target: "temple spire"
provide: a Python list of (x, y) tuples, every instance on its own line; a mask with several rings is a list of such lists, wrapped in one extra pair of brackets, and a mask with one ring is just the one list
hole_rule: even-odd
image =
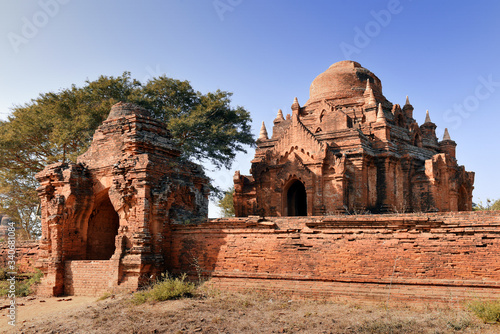
[(292, 122), (295, 124), (297, 120), (298, 122), (299, 116), (300, 106), (298, 100), (296, 96), (294, 99), (294, 101), (291, 107), (292, 111)]
[(281, 109), (278, 110), (277, 119), (284, 120), (283, 114)]
[(424, 123), (432, 123), (432, 122), (429, 115), (429, 110), (427, 110), (426, 113), (426, 117)]
[(451, 138), (447, 128), (445, 128), (443, 139), (443, 141), (450, 140), (451, 140)]
[(262, 124), (258, 140), (267, 140), (268, 138), (268, 136), (267, 129), (266, 129), (264, 121), (263, 120)]
[(386, 118), (383, 110), (382, 107), (381, 103), (378, 104), (377, 117), (377, 122), (386, 122)]
[(406, 99), (405, 105), (411, 105), (409, 101), (409, 98), (407, 94)]
[(372, 91), (371, 85), (369, 79), (367, 79), (367, 82), (365, 91), (364, 95), (365, 99), (365, 104), (368, 105), (376, 105), (376, 100), (374, 96), (373, 89)]
[(275, 124), (279, 123), (285, 120), (283, 114), (282, 110), (280, 109), (279, 109), (276, 117), (274, 121), (272, 122)]

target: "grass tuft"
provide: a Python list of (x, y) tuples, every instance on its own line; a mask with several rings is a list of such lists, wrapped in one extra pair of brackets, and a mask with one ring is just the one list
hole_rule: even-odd
[(486, 323), (495, 323), (500, 322), (500, 300), (490, 300), (486, 301), (482, 300), (477, 300), (469, 302), (466, 306), (469, 310), (475, 314), (475, 315)]
[(114, 298), (114, 294), (110, 292), (105, 292), (104, 294), (97, 299), (97, 301), (100, 301), (105, 300), (109, 298)]
[(139, 305), (145, 303), (145, 302), (162, 301), (192, 296), (196, 289), (195, 284), (186, 281), (186, 275), (184, 274), (179, 278), (173, 278), (167, 275), (146, 290), (135, 293), (132, 298), (132, 303)]

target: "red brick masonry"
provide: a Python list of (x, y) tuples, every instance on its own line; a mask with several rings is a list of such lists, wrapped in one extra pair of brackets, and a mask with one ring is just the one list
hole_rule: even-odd
[[(187, 272), (194, 278), (200, 270), (217, 287), (234, 290), (257, 289), (284, 292), (300, 297), (329, 298), (348, 296), (360, 299), (397, 300), (450, 300), (480, 297), (500, 297), (500, 212), (456, 212), (454, 213), (310, 217), (262, 218), (255, 217), (215, 219), (199, 225), (172, 225), (172, 237), (169, 269), (176, 273)], [(105, 260), (66, 261), (65, 270), (64, 293), (71, 295), (100, 295), (111, 289), (109, 284), (112, 261)], [(26, 272), (36, 260), (39, 247), (37, 242), (18, 242), (17, 262)], [(1, 261), (6, 258), (6, 245), (0, 244)], [(134, 288), (125, 283), (122, 288)]]
[(349, 296), (377, 299), (436, 299), (440, 300), (500, 296), (500, 214), (493, 212), (457, 212), (422, 214), (338, 216), (319, 217), (247, 218), (217, 219), (198, 225), (173, 225), (170, 268), (175, 272), (185, 272), (195, 276), (199, 270), (212, 278), (211, 282), (217, 286), (232, 289), (253, 289), (278, 290), (301, 296), (332, 298), (339, 296)]
[[(34, 272), (35, 270), (34, 264), (38, 257), (39, 249), (39, 241), (16, 241), (16, 264), (19, 272), (21, 273)], [(0, 242), (0, 268), (6, 268), (9, 260), (8, 256), (9, 246), (7, 242)]]

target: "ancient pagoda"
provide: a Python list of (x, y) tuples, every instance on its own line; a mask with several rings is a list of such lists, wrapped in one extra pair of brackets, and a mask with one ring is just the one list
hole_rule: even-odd
[(354, 61), (342, 61), (334, 64), (314, 79), (310, 87), (310, 98), (303, 107), (295, 97), (290, 113), (284, 117), (280, 109), (274, 122), (272, 134), (270, 138), (263, 122), (249, 176), (241, 175), (238, 170), (234, 177), (235, 190), (234, 199), (236, 216), (260, 215), (265, 216), (305, 216), (360, 212), (422, 212), (471, 210), (474, 174), (458, 164), (455, 154), (457, 144), (451, 139), (447, 128), (441, 141), (436, 137), (436, 124), (432, 122), (428, 110), (424, 122), (420, 127), (414, 118), (414, 110), (407, 96), (404, 107), (386, 100), (382, 92), (382, 84), (377, 76)]

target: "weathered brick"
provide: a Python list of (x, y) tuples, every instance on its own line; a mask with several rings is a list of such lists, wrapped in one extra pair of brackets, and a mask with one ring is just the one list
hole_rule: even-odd
[[(165, 270), (164, 259), (169, 253), (169, 234), (171, 224), (206, 220), (208, 211), (208, 181), (200, 166), (180, 159), (180, 153), (164, 124), (150, 116), (149, 111), (128, 103), (118, 103), (112, 107), (107, 120), (98, 128), (88, 151), (78, 158), (78, 163), (60, 163), (48, 166), (36, 176), (41, 185), (38, 190), (42, 205), (42, 235), (37, 266), (45, 273), (40, 290), (40, 294), (57, 295), (64, 293), (100, 293), (104, 279), (105, 287), (136, 289), (141, 283)], [(92, 291), (79, 287), (80, 284), (93, 286)], [(97, 278), (92, 282), (86, 275), (93, 275)], [(89, 265), (88, 260), (98, 261)], [(84, 275), (84, 267), (90, 272)]]
[[(291, 292), (295, 295), (311, 297), (310, 290), (315, 288), (321, 297), (350, 296), (379, 299), (387, 298), (387, 287), (392, 283), (391, 298), (402, 300), (445, 300), (451, 295), (458, 299), (474, 296), (500, 296), (500, 273), (497, 259), (500, 254), (500, 227), (497, 223), (500, 213), (480, 212), (463, 212), (452, 215), (444, 213), (358, 216), (354, 219), (344, 216), (314, 217), (292, 224), (298, 218), (247, 218), (246, 222), (238, 218), (216, 219), (197, 226), (176, 226), (172, 231), (172, 244), (169, 268), (176, 273), (186, 272), (194, 278), (200, 269), (216, 286), (238, 290), (250, 285), (254, 289)], [(485, 247), (476, 247), (476, 237), (483, 237), (482, 229), (486, 226), (497, 232)], [(409, 222), (405, 234), (398, 231), (397, 224), (402, 218)], [(464, 226), (468, 226), (473, 237), (463, 239), (459, 235)], [(437, 229), (431, 233), (421, 226), (422, 219)], [(263, 228), (262, 221), (272, 223), (273, 229)], [(311, 229), (318, 238), (309, 238)], [(342, 222), (347, 220), (351, 223), (345, 227)], [(354, 284), (358, 284), (356, 289), (349, 288)], [(289, 229), (289, 225), (295, 225), (296, 229)], [(340, 233), (340, 239), (332, 232)], [(413, 239), (408, 245), (408, 236)], [(192, 263), (196, 263), (200, 266), (195, 268)], [(310, 230), (304, 233), (308, 224)]]
[(296, 99), (292, 106), (292, 115), (284, 118), (281, 109), (274, 121), (272, 138), (268, 137), (263, 123), (251, 169), (251, 176), (243, 176), (238, 170), (234, 176), (235, 193), (234, 202), (236, 215), (242, 217), (251, 215), (272, 216), (292, 216), (333, 214), (343, 212), (402, 212), (463, 211), (472, 210), (473, 172), (466, 172), (464, 167), (458, 165), (455, 155), (456, 143), (451, 140), (447, 131), (442, 141), (438, 141), (435, 132), (436, 126), (427, 114), (425, 122), (419, 127), (413, 116), (413, 107), (407, 100), (403, 108), (388, 101), (382, 93), (382, 84), (376, 75), (352, 61), (342, 61), (334, 64), (311, 83), (309, 100), (302, 108)]

